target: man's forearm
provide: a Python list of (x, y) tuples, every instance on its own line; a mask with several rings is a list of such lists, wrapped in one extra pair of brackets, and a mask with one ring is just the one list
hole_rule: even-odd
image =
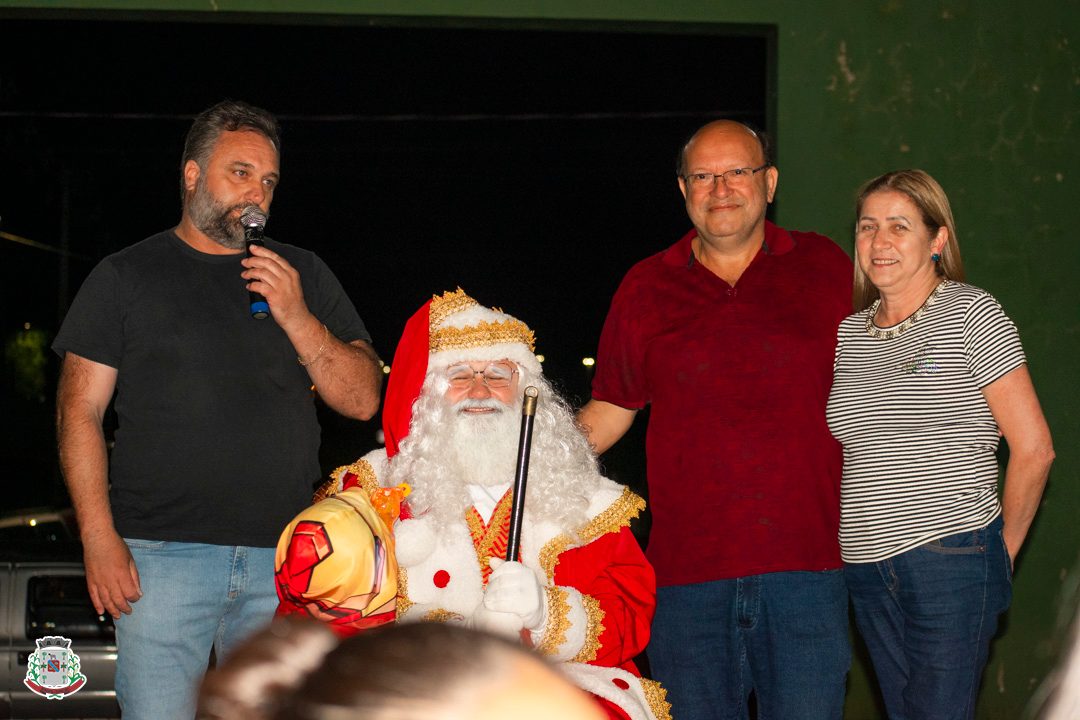
[(319, 394), (331, 408), (345, 416), (362, 420), (369, 420), (378, 409), (382, 376), (378, 358), (373, 349), (366, 343), (346, 344), (329, 335), (321, 355), (308, 364), (306, 368)]
[(84, 543), (97, 535), (114, 532), (108, 496), (108, 457), (102, 424), (104, 415), (115, 387), (116, 369), (67, 353), (63, 361), (57, 396), (57, 435), (59, 456), (62, 472), (76, 513)]
[(618, 441), (630, 428), (636, 415), (636, 410), (624, 408), (605, 402), (593, 399), (580, 409), (577, 415), (577, 421), (584, 431), (590, 444), (598, 455), (603, 453)]
[(76, 514), (83, 542), (102, 534), (114, 532), (112, 517), (108, 495), (107, 453), (102, 426), (92, 418), (74, 416), (68, 412), (61, 411), (58, 415), (58, 444), (61, 468)]

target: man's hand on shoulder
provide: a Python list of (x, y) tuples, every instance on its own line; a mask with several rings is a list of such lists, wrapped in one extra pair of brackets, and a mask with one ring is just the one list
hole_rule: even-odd
[(129, 603), (137, 601), (142, 595), (138, 571), (129, 549), (124, 541), (114, 530), (110, 532), (83, 538), (87, 585), (93, 605), (99, 614), (107, 612), (115, 619), (119, 618), (121, 613), (130, 614), (132, 609)]

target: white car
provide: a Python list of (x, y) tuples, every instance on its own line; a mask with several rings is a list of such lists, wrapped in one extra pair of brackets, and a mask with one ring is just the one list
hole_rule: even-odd
[[(85, 582), (82, 554), (70, 510), (30, 510), (0, 517), (0, 625), (4, 635), (0, 647), (0, 718), (120, 718), (114, 687), (116, 649), (112, 617), (98, 614), (91, 604)], [(70, 674), (75, 668), (84, 679), (75, 692), (55, 693), (60, 699), (48, 699), (31, 688), (48, 691), (58, 686), (59, 672), (48, 673), (51, 664), (61, 665)], [(44, 663), (45, 654), (37, 654), (38, 640), (47, 637), (61, 637), (70, 641), (69, 647), (55, 650)], [(40, 683), (26, 682), (31, 664), (41, 670)]]

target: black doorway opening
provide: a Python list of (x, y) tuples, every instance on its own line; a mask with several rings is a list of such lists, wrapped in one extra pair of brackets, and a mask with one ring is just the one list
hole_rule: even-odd
[[(534, 327), (547, 372), (575, 403), (587, 399), (589, 374), (580, 359), (593, 354), (612, 293), (631, 264), (668, 246), (689, 227), (674, 178), (675, 153), (687, 135), (709, 119), (730, 116), (775, 133), (775, 27), (756, 26), (349, 17), (43, 13), (2, 11), (4, 44), (0, 70), (0, 231), (38, 244), (1, 240), (3, 335), (9, 344), (29, 322), (51, 339), (68, 301), (98, 258), (174, 224), (179, 217), (178, 168), (183, 136), (193, 114), (225, 97), (242, 98), (276, 112), (283, 126), (282, 179), (267, 234), (317, 251), (337, 273), (365, 319), (383, 358), (388, 362), (405, 319), (431, 294), (460, 285), (482, 303), (502, 306)], [(17, 372), (4, 372), (4, 403), (26, 421), (2, 442), (14, 473), (52, 489), (43, 502), (61, 498), (51, 427), (55, 359), (47, 352), (47, 389), (33, 400), (19, 394)], [(348, 462), (375, 445), (374, 424), (358, 425), (323, 414), (326, 469)], [(612, 474), (637, 487), (643, 485), (640, 428), (605, 459)], [(38, 503), (37, 497), (17, 497), (8, 505)]]

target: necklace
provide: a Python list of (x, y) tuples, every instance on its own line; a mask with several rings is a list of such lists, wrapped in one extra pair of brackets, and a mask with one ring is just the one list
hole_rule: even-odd
[(873, 319), (881, 302), (880, 298), (874, 301), (868, 311), (865, 328), (868, 335), (876, 339), (889, 340), (901, 335), (913, 326), (935, 302), (942, 288), (949, 284), (949, 280), (943, 280), (935, 288), (917, 310), (896, 326), (886, 329), (882, 329), (876, 326)]

